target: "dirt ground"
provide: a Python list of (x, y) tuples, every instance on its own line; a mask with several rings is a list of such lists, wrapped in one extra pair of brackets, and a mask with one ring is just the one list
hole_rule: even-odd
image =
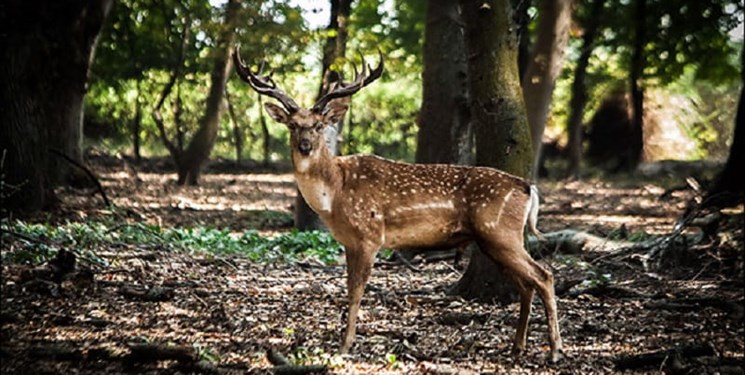
[[(566, 358), (557, 364), (547, 363), (547, 331), (540, 301), (534, 301), (527, 351), (518, 357), (511, 354), (511, 344), (519, 306), (470, 302), (447, 294), (447, 288), (458, 280), (468, 260), (454, 265), (452, 260), (418, 262), (416, 271), (393, 262), (379, 261), (365, 295), (356, 344), (350, 355), (336, 355), (344, 323), (346, 290), (344, 266), (321, 266), (313, 263), (258, 264), (240, 256), (218, 257), (126, 245), (99, 249), (97, 255), (109, 261), (111, 266), (94, 270), (94, 284), (79, 287), (61, 284), (56, 297), (20, 280), (26, 266), (2, 264), (1, 374), (260, 373), (276, 371), (266, 357), (270, 348), (302, 364), (326, 364), (330, 373), (390, 374), (551, 373), (743, 373), (745, 345), (743, 319), (743, 279), (731, 270), (733, 260), (719, 252), (710, 239), (680, 256), (691, 258), (663, 267), (644, 267), (645, 250), (618, 254), (590, 248), (580, 254), (545, 256), (541, 261), (553, 269), (559, 296), (559, 314)], [(86, 221), (119, 214), (123, 221), (172, 226), (210, 226), (235, 230), (257, 229), (266, 236), (290, 229), (295, 190), (292, 174), (284, 172), (243, 172), (207, 173), (200, 187), (175, 187), (173, 174), (135, 172), (116, 162), (98, 164), (96, 170), (117, 212), (101, 208), (101, 200), (91, 189), (59, 191), (65, 204), (57, 212), (30, 219), (49, 222)], [(538, 227), (545, 233), (570, 228), (602, 236), (664, 235), (671, 233), (694, 193), (688, 188), (662, 196), (668, 188), (651, 183), (606, 182), (593, 180), (578, 182), (547, 182), (540, 185), (543, 201)], [(170, 297), (155, 301), (133, 297), (128, 288), (157, 288), (170, 290)], [(183, 348), (194, 353), (160, 353), (162, 360), (138, 358), (137, 344), (152, 355), (160, 348)], [(3, 251), (13, 251), (14, 242), (3, 243)], [(195, 354), (206, 361), (195, 364), (189, 359)]]

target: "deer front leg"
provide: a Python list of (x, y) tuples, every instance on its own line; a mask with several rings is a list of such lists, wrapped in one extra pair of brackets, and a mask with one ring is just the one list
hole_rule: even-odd
[(375, 254), (379, 247), (367, 244), (356, 248), (347, 248), (345, 252), (347, 264), (348, 304), (348, 315), (346, 331), (341, 347), (340, 352), (344, 354), (348, 352), (354, 342), (356, 333), (356, 323), (361, 301), (365, 287), (369, 279), (374, 261)]

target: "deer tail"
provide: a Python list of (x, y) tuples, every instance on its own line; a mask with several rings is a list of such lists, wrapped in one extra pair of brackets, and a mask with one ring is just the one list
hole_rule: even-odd
[(530, 232), (540, 239), (544, 238), (543, 234), (537, 229), (538, 211), (539, 211), (540, 201), (539, 193), (536, 185), (530, 185), (530, 201), (528, 207), (527, 223), (529, 228)]

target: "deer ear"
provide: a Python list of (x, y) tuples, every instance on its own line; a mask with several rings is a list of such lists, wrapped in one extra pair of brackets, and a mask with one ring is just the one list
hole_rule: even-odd
[(267, 112), (275, 121), (282, 123), (287, 124), (289, 120), (289, 113), (279, 106), (271, 102), (266, 102), (264, 105)]
[(323, 113), (324, 119), (324, 124), (333, 124), (337, 123), (342, 120), (348, 108), (348, 101), (344, 100), (333, 100), (328, 103)]

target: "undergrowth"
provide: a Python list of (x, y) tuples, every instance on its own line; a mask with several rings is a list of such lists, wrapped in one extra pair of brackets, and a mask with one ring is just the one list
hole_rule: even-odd
[(123, 224), (100, 222), (69, 222), (63, 225), (31, 224), (19, 220), (11, 223), (3, 222), (2, 227), (2, 262), (34, 264), (41, 263), (54, 256), (59, 249), (66, 248), (94, 261), (101, 261), (96, 255), (97, 250), (108, 247), (117, 248), (124, 246), (133, 246), (166, 250), (200, 252), (217, 255), (243, 255), (256, 262), (292, 262), (303, 259), (315, 259), (325, 264), (334, 264), (343, 249), (329, 233), (318, 231), (304, 232), (294, 231), (271, 237), (262, 236), (256, 230), (249, 230), (242, 233), (234, 233), (229, 230), (204, 227), (190, 228), (167, 228), (139, 223)]

